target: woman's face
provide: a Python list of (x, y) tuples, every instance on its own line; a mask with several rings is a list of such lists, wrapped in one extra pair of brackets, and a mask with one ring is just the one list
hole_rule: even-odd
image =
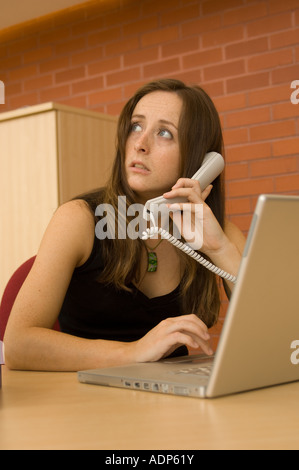
[(136, 194), (139, 202), (144, 203), (149, 199), (161, 195), (172, 187), (180, 176), (180, 157), (178, 133), (178, 128), (182, 107), (182, 100), (176, 93), (160, 91), (156, 91), (144, 96), (137, 104), (133, 112), (131, 120), (131, 130), (126, 143), (125, 169), (128, 183), (131, 188)]

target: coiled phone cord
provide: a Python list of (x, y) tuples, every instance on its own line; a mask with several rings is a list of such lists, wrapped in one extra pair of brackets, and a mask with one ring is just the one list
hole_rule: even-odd
[(152, 237), (156, 235), (160, 235), (164, 239), (171, 243), (176, 247), (187, 254), (209, 270), (228, 281), (229, 281), (235, 284), (237, 279), (236, 277), (222, 270), (204, 258), (187, 245), (181, 242), (164, 229), (155, 226), (147, 229), (142, 234), (142, 239), (145, 240)]

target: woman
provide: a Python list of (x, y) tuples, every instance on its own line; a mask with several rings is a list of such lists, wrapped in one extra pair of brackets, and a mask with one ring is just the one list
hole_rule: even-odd
[[(55, 213), (45, 233), (34, 264), (17, 298), (10, 316), (4, 339), (7, 365), (12, 368), (43, 370), (76, 370), (158, 360), (175, 352), (182, 347), (198, 348), (211, 355), (208, 330), (217, 320), (220, 303), (217, 280), (214, 275), (165, 240), (135, 240), (127, 236), (101, 240), (95, 236), (95, 227), (99, 220), (94, 211), (101, 204), (110, 204), (117, 211), (118, 196), (126, 196), (127, 207), (134, 203), (144, 204), (148, 199), (164, 194), (165, 198), (187, 196), (192, 212), (195, 204), (203, 204), (203, 244), (200, 251), (216, 265), (233, 275), (237, 273), (244, 244), (242, 233), (224, 218), (223, 174), (202, 192), (198, 183), (190, 178), (200, 166), (206, 153), (213, 150), (223, 154), (222, 134), (218, 115), (211, 100), (200, 87), (188, 87), (178, 80), (161, 80), (149, 84), (139, 90), (127, 103), (119, 119), (117, 153), (111, 177), (106, 188), (63, 204)], [(157, 271), (148, 271), (149, 252), (155, 251), (158, 262)], [(61, 331), (53, 331), (51, 327), (59, 316)], [(226, 291), (233, 287), (227, 283)]]

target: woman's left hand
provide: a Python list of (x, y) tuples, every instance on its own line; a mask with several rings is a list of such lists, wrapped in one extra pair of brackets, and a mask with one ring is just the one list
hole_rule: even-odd
[(204, 202), (212, 190), (213, 186), (209, 185), (204, 191), (201, 191), (199, 182), (195, 180), (186, 178), (180, 178), (168, 193), (163, 194), (163, 197), (167, 198), (183, 197), (187, 198), (188, 202), (171, 204), (167, 207), (171, 211), (170, 216), (181, 234), (189, 245), (195, 250), (199, 250), (207, 255), (211, 257), (214, 252), (221, 251), (228, 241), (227, 237), (221, 227), (209, 206)]

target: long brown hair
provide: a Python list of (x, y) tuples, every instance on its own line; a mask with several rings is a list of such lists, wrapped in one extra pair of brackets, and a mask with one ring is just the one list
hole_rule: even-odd
[[(124, 107), (118, 121), (117, 138), (117, 149), (111, 176), (105, 188), (101, 191), (85, 198), (94, 209), (96, 204), (105, 203), (112, 205), (118, 215), (118, 196), (126, 196), (127, 206), (136, 202), (134, 193), (129, 186), (126, 179), (125, 162), (125, 151), (127, 139), (131, 129), (131, 118), (137, 103), (143, 96), (156, 91), (163, 91), (175, 93), (182, 98), (183, 105), (179, 123), (178, 131), (181, 160), (181, 177), (191, 177), (201, 165), (206, 152), (215, 151), (223, 154), (223, 141), (220, 120), (214, 104), (204, 90), (198, 86), (186, 86), (182, 81), (171, 79), (162, 79), (150, 83), (140, 88)], [(195, 313), (210, 327), (217, 321), (220, 305), (219, 288), (215, 275), (189, 257), (178, 250), (178, 254), (181, 258), (182, 270), (181, 290), (182, 310), (184, 314)], [(101, 240), (101, 251), (105, 267), (99, 279), (100, 282), (114, 284), (117, 288), (128, 290), (131, 283), (137, 282), (140, 277), (139, 264), (143, 243), (141, 239), (133, 240), (127, 236), (125, 239), (117, 238)], [(213, 189), (206, 201), (212, 210), (219, 223), (223, 228), (224, 222), (224, 195), (223, 174), (213, 182)]]

